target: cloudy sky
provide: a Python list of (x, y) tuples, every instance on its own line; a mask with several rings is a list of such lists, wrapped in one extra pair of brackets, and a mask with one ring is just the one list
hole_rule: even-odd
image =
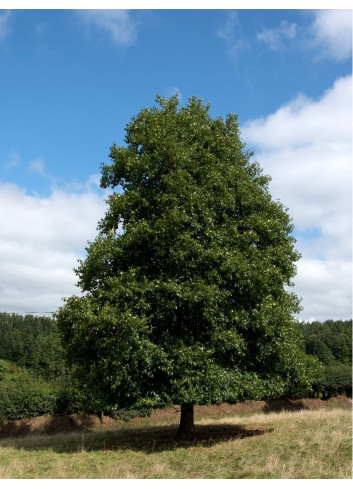
[(114, 142), (122, 146), (125, 124), (144, 107), (154, 105), (156, 93), (169, 96), (178, 91), (183, 105), (192, 94), (210, 103), (212, 116), (226, 116), (229, 112), (238, 113), (243, 138), (266, 173), (272, 176), (271, 194), (282, 201), (293, 218), (298, 249), (302, 255), (295, 280), (295, 291), (302, 299), (303, 310), (299, 319), (351, 319), (351, 253), (352, 73), (352, 10), (229, 10), (163, 10), (146, 8), (130, 10), (14, 10), (9, 7), (0, 12), (0, 310), (9, 312), (54, 311), (62, 304), (62, 298), (79, 293), (73, 268), (84, 255), (87, 241), (95, 239), (97, 222), (104, 214), (106, 196), (99, 187), (99, 169), (101, 162), (108, 162), (109, 148)]

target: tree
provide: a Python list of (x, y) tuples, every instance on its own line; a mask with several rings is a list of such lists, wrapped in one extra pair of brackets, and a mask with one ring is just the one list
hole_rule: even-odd
[(328, 366), (338, 363), (352, 365), (352, 320), (327, 320), (321, 323), (317, 321), (310, 323), (299, 323), (304, 336), (305, 348), (306, 353), (312, 355), (316, 355), (323, 364)]
[(108, 200), (108, 209), (98, 228), (99, 233), (95, 241), (88, 244), (86, 260), (80, 262), (76, 272), (84, 297), (70, 297), (56, 315), (66, 351), (76, 378), (90, 395), (97, 410), (181, 405), (180, 432), (194, 430), (193, 404), (210, 404), (280, 396), (308, 384), (305, 356), (300, 347), (299, 329), (292, 315), (300, 310), (298, 298), (287, 290), (296, 271), (295, 263), (300, 257), (294, 248), (293, 225), (282, 204), (272, 199), (268, 189), (269, 177), (264, 176), (258, 164), (249, 161), (251, 157), (240, 137), (236, 115), (213, 119), (209, 113), (210, 106), (193, 97), (186, 106), (178, 108), (178, 96), (167, 99), (157, 96), (159, 106), (142, 110), (126, 127), (125, 147), (112, 146), (110, 156), (112, 163), (102, 165), (101, 187), (114, 189)]
[(16, 314), (0, 313), (0, 358), (14, 363), (19, 366), (29, 369), (34, 373), (49, 380), (65, 375), (64, 354), (56, 324), (51, 318), (45, 317), (36, 317), (32, 315), (28, 315), (24, 316)]

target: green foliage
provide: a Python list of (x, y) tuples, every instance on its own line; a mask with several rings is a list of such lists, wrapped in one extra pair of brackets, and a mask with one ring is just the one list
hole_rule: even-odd
[(126, 147), (112, 146), (110, 154), (112, 165), (102, 165), (102, 186), (115, 189), (108, 199), (109, 209), (99, 225), (99, 235), (87, 248), (87, 257), (76, 270), (84, 296), (69, 298), (56, 316), (73, 374), (84, 390), (94, 400), (96, 409), (133, 409), (187, 403), (204, 404), (283, 396), (295, 386), (302, 389), (310, 385), (310, 369), (299, 345), (301, 336), (293, 315), (300, 310), (298, 298), (286, 289), (296, 272), (295, 262), (300, 258), (294, 247), (291, 219), (279, 201), (273, 201), (268, 190), (269, 177), (263, 175), (258, 163), (252, 163), (239, 134), (236, 115), (213, 119), (209, 116), (209, 106), (192, 97), (186, 106), (179, 109), (177, 96), (168, 100), (158, 96), (159, 107), (144, 109), (126, 126)]
[(323, 322), (316, 321), (309, 323), (301, 323), (300, 327), (303, 333), (303, 348), (307, 353), (319, 361), (318, 368), (313, 372), (312, 394), (320, 397), (327, 398), (332, 396), (341, 394), (352, 395), (352, 321), (338, 321), (328, 320)]
[[(77, 391), (70, 386), (70, 381), (66, 370), (62, 345), (55, 323), (52, 319), (44, 317), (36, 317), (31, 315), (23, 316), (14, 314), (0, 313), (0, 366), (0, 419), (19, 419), (47, 414), (64, 414), (82, 410), (82, 393), (79, 397)], [(61, 383), (57, 380), (61, 378), (65, 379)]]
[(352, 320), (340, 321), (327, 320), (323, 322), (316, 321), (309, 323), (301, 323), (300, 326), (304, 334), (305, 350), (307, 354), (316, 355), (324, 365), (333, 365), (338, 362), (342, 364), (352, 365)]
[(53, 379), (57, 378), (65, 373), (65, 366), (63, 349), (55, 321), (47, 317), (37, 317), (30, 315), (25, 316), (14, 314), (0, 313), (0, 358), (4, 359), (17, 365), (29, 369), (37, 375), (41, 376), (46, 379)]
[(50, 388), (50, 385), (42, 379), (37, 379), (26, 370), (1, 360), (0, 365), (0, 419), (18, 419), (41, 415), (53, 412), (55, 404), (55, 395)]
[(316, 396), (326, 399), (332, 396), (346, 394), (344, 395), (352, 396), (352, 369), (350, 365), (337, 363), (329, 366), (322, 366), (320, 370), (319, 370), (313, 383), (313, 390)]
[[(46, 414), (56, 416), (67, 415), (84, 411), (97, 414), (96, 403), (92, 398), (84, 394), (82, 389), (75, 388), (69, 377), (63, 378), (57, 381), (52, 381), (48, 382), (41, 378), (36, 377), (32, 372), (0, 359), (0, 421), (9, 420), (16, 420), (38, 416)], [(137, 416), (143, 417), (151, 414), (151, 408), (146, 407), (132, 410), (126, 409), (120, 409), (117, 405), (106, 408), (105, 413), (117, 419), (122, 419), (127, 420)]]
[(84, 400), (83, 394), (79, 391), (66, 382), (48, 382), (41, 378), (35, 376), (32, 372), (0, 359), (0, 420), (13, 420), (39, 416), (44, 414), (59, 415), (71, 414), (83, 410)]

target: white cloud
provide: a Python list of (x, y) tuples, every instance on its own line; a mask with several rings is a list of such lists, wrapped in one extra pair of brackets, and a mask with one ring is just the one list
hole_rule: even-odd
[(242, 51), (248, 49), (249, 47), (248, 43), (237, 34), (237, 29), (240, 25), (236, 12), (230, 11), (227, 15), (227, 21), (223, 28), (219, 29), (216, 34), (222, 39), (224, 39), (227, 45), (228, 51), (231, 58), (236, 59)]
[(292, 43), (297, 49), (313, 54), (317, 59), (328, 59), (336, 61), (348, 60), (351, 56), (352, 50), (352, 11), (342, 9), (338, 10), (332, 9), (327, 9), (323, 10), (303, 10), (304, 15), (309, 17), (310, 22), (309, 26), (305, 28), (294, 23), (290, 23), (286, 20), (282, 20), (280, 24), (277, 28), (271, 29), (264, 27), (256, 36), (257, 40), (263, 42), (268, 45), (271, 50), (278, 51), (285, 47), (289, 41), (295, 39), (295, 45)]
[(316, 259), (309, 259), (303, 258), (298, 265), (298, 274), (296, 280), (296, 290), (303, 299), (304, 312), (300, 315), (302, 319), (307, 320), (346, 319), (351, 319), (351, 287), (348, 275), (350, 274), (351, 268), (350, 262), (346, 263), (340, 259), (327, 261)]
[(303, 95), (298, 95), (295, 99), (267, 117), (252, 121), (244, 126), (243, 131), (255, 144), (260, 145), (262, 149), (271, 149), (303, 146), (310, 145), (314, 142), (328, 146), (334, 149), (337, 145), (351, 148), (351, 140), (352, 122), (351, 118), (352, 82), (351, 75), (337, 80), (331, 88), (325, 92), (321, 99), (317, 101), (311, 100)]
[(280, 26), (275, 29), (262, 28), (264, 29), (256, 35), (257, 39), (269, 45), (271, 50), (277, 50), (281, 49), (284, 45), (284, 40), (292, 39), (295, 38), (297, 31), (297, 25), (294, 23), (289, 24), (286, 20), (282, 20)]
[(84, 24), (88, 27), (93, 27), (97, 29), (102, 30), (109, 34), (109, 35), (115, 44), (128, 46), (134, 43), (137, 34), (136, 29), (137, 25), (135, 21), (132, 20), (130, 11), (126, 10), (95, 10), (78, 10), (77, 13)]
[(349, 59), (352, 53), (352, 10), (343, 10), (326, 9), (313, 11), (314, 21), (311, 27), (311, 34), (313, 38), (313, 45), (320, 51), (320, 57), (333, 59), (339, 61)]
[(101, 193), (93, 191), (90, 183), (84, 192), (70, 192), (54, 189), (49, 197), (28, 196), (25, 190), (13, 184), (2, 183), (0, 187), (0, 227), (1, 231), (0, 242), (0, 310), (9, 312), (54, 311), (60, 306), (62, 297), (80, 293), (75, 286), (77, 279), (73, 271), (78, 259), (83, 257), (87, 240), (93, 240), (97, 233), (96, 229), (98, 221), (103, 217), (106, 206)]
[(0, 13), (0, 42), (4, 40), (9, 34), (11, 30), (9, 25), (9, 21), (11, 16), (11, 11), (7, 10), (2, 13)]
[(36, 173), (42, 176), (45, 176), (44, 165), (43, 161), (40, 159), (36, 159), (29, 165), (28, 169), (30, 173)]
[(20, 161), (20, 156), (18, 152), (16, 151), (11, 151), (9, 158), (3, 165), (3, 167), (7, 170), (18, 166)]
[(320, 99), (316, 101), (300, 96), (267, 117), (248, 122), (242, 129), (242, 135), (248, 146), (255, 149), (256, 158), (266, 173), (272, 176), (270, 188), (273, 198), (279, 198), (284, 205), (289, 208), (289, 213), (293, 218), (298, 239), (297, 247), (303, 257), (298, 264), (298, 274), (295, 280), (297, 294), (303, 298), (304, 311), (300, 317), (321, 319), (336, 318), (350, 318), (352, 313), (351, 304), (351, 237), (352, 219), (351, 206), (352, 162), (352, 79), (351, 76), (337, 80), (331, 89), (327, 90)]

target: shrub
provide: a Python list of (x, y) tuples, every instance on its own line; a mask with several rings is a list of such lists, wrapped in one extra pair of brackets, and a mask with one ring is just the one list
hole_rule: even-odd
[(352, 397), (352, 369), (350, 365), (337, 363), (329, 366), (322, 366), (318, 375), (313, 384), (314, 395), (326, 399), (332, 397), (330, 396), (345, 394)]
[[(9, 362), (0, 359), (0, 421), (7, 420), (16, 420), (44, 415), (45, 414), (56, 416), (72, 414), (84, 411), (97, 414), (103, 410), (98, 407), (95, 402), (86, 395), (83, 390), (72, 385), (70, 378), (62, 379), (56, 382), (48, 382), (35, 376), (24, 368), (21, 368)], [(132, 410), (120, 409), (116, 406), (107, 406), (104, 410), (104, 414), (117, 418), (127, 420), (137, 416), (141, 417), (151, 415), (152, 408), (144, 408)]]
[(52, 381), (48, 382), (43, 379), (37, 377), (32, 373), (9, 362), (0, 359), (0, 420), (15, 420), (43, 415), (43, 414), (60, 415), (64, 415), (69, 414), (83, 410), (84, 403), (84, 399), (81, 393), (67, 384)]
[(13, 420), (38, 416), (45, 414), (52, 414), (56, 403), (56, 395), (50, 384), (40, 381), (32, 379), (31, 382), (24, 382), (22, 378), (16, 381), (12, 380), (5, 380), (0, 383), (0, 419)]

